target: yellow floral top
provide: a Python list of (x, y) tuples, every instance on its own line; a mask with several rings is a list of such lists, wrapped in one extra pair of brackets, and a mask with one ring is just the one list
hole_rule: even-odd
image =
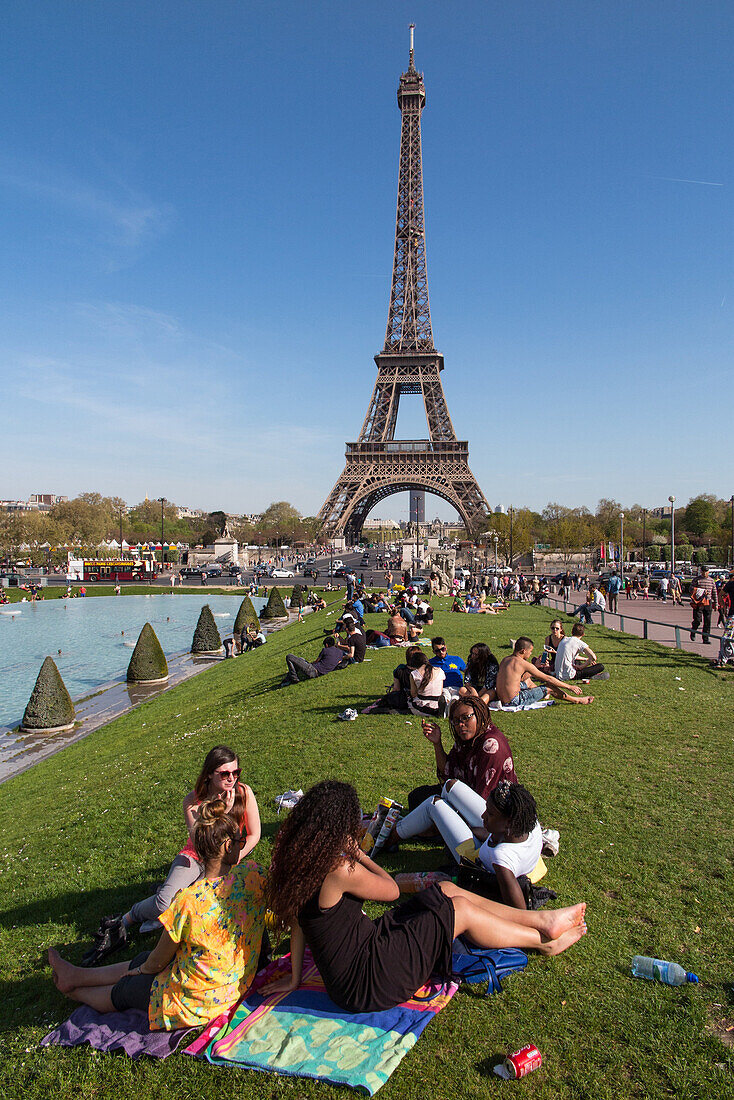
[(265, 898), (266, 872), (255, 862), (241, 861), (228, 875), (212, 880), (203, 879), (181, 891), (159, 919), (172, 939), (180, 945), (170, 965), (155, 978), (150, 992), (149, 1021), (151, 1029), (172, 1029), (206, 1023), (238, 1001), (248, 988), (254, 978), (260, 953), (266, 907)]

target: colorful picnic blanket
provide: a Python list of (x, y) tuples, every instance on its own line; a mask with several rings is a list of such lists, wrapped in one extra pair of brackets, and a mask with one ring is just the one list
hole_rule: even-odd
[(276, 994), (264, 1000), (255, 990), (267, 981), (290, 974), (290, 955), (275, 960), (258, 976), (251, 992), (233, 1009), (214, 1020), (183, 1052), (208, 1059), (214, 1065), (239, 1065), (247, 1068), (324, 1080), (364, 1090), (371, 1096), (384, 1084), (434, 1016), (445, 1007), (458, 988), (456, 983), (435, 983), (424, 986), (408, 1001), (392, 1009), (379, 1012), (356, 1014), (344, 1013), (328, 996), (310, 954), (306, 951), (301, 986), (291, 994)]

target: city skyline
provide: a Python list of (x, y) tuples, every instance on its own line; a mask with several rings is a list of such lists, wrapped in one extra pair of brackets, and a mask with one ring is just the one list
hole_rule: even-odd
[[(654, 4), (596, 10), (574, 3), (552, 13), (538, 2), (510, 11), (498, 4), (467, 4), (457, 22), (442, 4), (375, 4), (362, 13), (333, 4), (234, 7), (214, 2), (203, 12), (169, 3), (35, 12), (17, 3), (8, 6), (0, 109), (8, 139), (0, 160), (3, 327), (0, 343), (9, 411), (1, 497), (25, 497), (42, 487), (73, 496), (88, 489), (141, 501), (147, 491), (190, 506), (258, 513), (274, 500), (288, 500), (305, 514), (315, 514), (343, 464), (344, 439), (355, 437), (376, 375), (372, 357), (382, 344), (389, 295), (400, 118), (394, 92), (407, 61), (409, 21), (416, 21), (416, 67), (425, 74), (427, 97), (423, 125), (428, 274), (436, 345), (447, 359), (443, 382), (458, 435), (470, 441), (471, 466), (491, 506), (514, 503), (541, 510), (549, 500), (592, 509), (602, 496), (651, 507), (709, 492), (729, 498), (727, 441), (708, 408), (731, 374), (731, 144), (728, 105), (728, 51), (734, 14), (724, 3), (696, 10)], [(407, 494), (382, 502), (372, 515), (407, 517)], [(414, 409), (401, 409), (400, 436), (425, 436)], [(428, 497), (425, 514), (453, 515), (436, 497)]]

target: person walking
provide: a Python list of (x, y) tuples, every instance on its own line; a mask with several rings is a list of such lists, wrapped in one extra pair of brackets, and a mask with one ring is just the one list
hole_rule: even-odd
[(709, 575), (709, 569), (704, 565), (691, 587), (691, 604), (693, 615), (689, 639), (694, 640), (700, 626), (704, 645), (710, 643), (711, 618), (712, 610), (718, 609), (718, 596), (715, 582)]

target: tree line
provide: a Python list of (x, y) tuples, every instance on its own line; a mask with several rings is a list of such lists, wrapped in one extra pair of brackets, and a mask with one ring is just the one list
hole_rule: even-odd
[[(147, 499), (129, 508), (123, 499), (88, 491), (71, 500), (55, 504), (49, 512), (0, 513), (0, 555), (8, 559), (18, 555), (23, 547), (29, 547), (34, 561), (65, 561), (64, 545), (94, 553), (102, 542), (122, 538), (131, 544), (162, 541), (207, 546), (222, 534), (228, 517), (219, 509), (200, 517), (179, 518), (177, 505), (163, 501), (163, 541), (161, 537), (161, 501)], [(591, 550), (608, 541), (619, 544), (622, 511), (624, 515), (625, 550), (641, 553), (644, 539), (647, 560), (662, 561), (670, 559), (671, 519), (653, 516), (639, 505), (624, 508), (619, 502), (606, 498), (599, 501), (594, 513), (585, 508), (570, 508), (552, 501), (540, 512), (521, 507), (508, 514), (494, 514), (486, 518), (478, 532), (478, 542), (492, 554), (496, 535), (498, 559), (509, 564), (511, 540), (513, 560), (534, 548), (545, 547), (567, 554)], [(700, 494), (675, 510), (676, 559), (727, 562), (731, 548), (731, 503), (709, 494)], [(243, 519), (230, 521), (229, 530), (241, 545), (275, 546), (300, 542), (311, 545), (320, 540), (318, 518), (303, 516), (291, 503), (274, 501), (253, 524)], [(39, 550), (45, 544), (57, 551)]]

